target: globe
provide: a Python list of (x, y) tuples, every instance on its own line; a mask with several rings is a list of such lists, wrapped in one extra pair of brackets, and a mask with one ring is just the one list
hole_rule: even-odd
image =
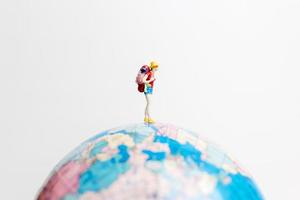
[(128, 200), (132, 199), (145, 200), (163, 199), (170, 200), (255, 200), (260, 200), (264, 198), (250, 176), (238, 166), (234, 160), (214, 145), (202, 139), (196, 133), (168, 124), (156, 123), (154, 124), (136, 124), (107, 130), (84, 142), (63, 159), (52, 171), (37, 195), (37, 200)]

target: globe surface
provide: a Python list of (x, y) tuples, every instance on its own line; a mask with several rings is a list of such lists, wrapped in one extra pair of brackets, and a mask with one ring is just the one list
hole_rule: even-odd
[(144, 124), (138, 124), (107, 130), (84, 142), (63, 159), (53, 170), (37, 196), (37, 200), (100, 200), (107, 199), (111, 200), (150, 199), (181, 199), (186, 200), (190, 199), (207, 200), (259, 200), (263, 198), (257, 187), (251, 178), (238, 166), (234, 160), (210, 143), (201, 139), (193, 132), (167, 124), (156, 123), (152, 125)]

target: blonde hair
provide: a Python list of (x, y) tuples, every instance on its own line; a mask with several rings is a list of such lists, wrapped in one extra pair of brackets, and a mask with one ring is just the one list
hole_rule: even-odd
[(151, 70), (157, 68), (158, 68), (158, 63), (157, 63), (154, 61), (153, 60), (150, 64), (150, 68)]

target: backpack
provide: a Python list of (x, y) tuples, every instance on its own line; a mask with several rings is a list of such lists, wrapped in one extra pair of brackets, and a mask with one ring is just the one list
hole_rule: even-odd
[(142, 93), (143, 91), (144, 93), (145, 85), (143, 81), (145, 75), (150, 71), (150, 67), (146, 65), (145, 65), (141, 67), (136, 77), (136, 82), (138, 85), (138, 91)]

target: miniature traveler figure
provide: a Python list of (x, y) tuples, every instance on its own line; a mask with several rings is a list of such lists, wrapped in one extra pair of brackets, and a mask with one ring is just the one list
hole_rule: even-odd
[(144, 121), (146, 123), (155, 123), (155, 121), (151, 118), (149, 110), (150, 110), (151, 99), (151, 95), (153, 92), (154, 81), (156, 80), (154, 76), (155, 72), (158, 68), (158, 64), (156, 62), (152, 61), (150, 64), (150, 66), (146, 65), (142, 66), (136, 78), (136, 82), (138, 85), (138, 91), (145, 94), (146, 102), (147, 102), (145, 110), (145, 114)]

